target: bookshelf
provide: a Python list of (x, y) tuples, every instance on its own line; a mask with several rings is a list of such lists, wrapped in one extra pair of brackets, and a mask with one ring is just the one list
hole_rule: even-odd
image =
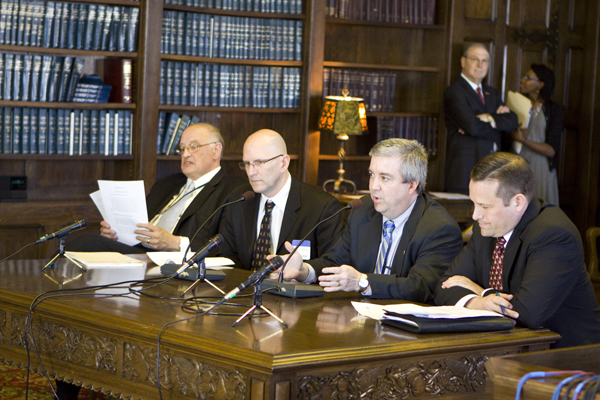
[[(428, 185), (436, 185), (441, 173), (439, 150), (445, 147), (443, 135), (436, 134), (444, 127), (439, 115), (444, 87), (445, 53), (429, 51), (434, 48), (445, 49), (447, 1), (437, 0), (435, 4), (434, 24), (393, 22), (381, 15), (381, 21), (374, 21), (341, 17), (335, 15), (349, 15), (328, 9), (325, 23), (323, 68), (326, 72), (322, 95), (337, 95), (334, 84), (334, 73), (351, 75), (336, 86), (338, 90), (345, 84), (355, 89), (349, 95), (365, 98), (370, 134), (352, 138), (346, 144), (345, 177), (354, 181), (359, 189), (368, 189), (368, 151), (382, 136), (377, 136), (377, 128), (385, 123), (395, 126), (395, 136), (421, 140), (425, 144), (430, 154)], [(338, 142), (333, 135), (320, 135), (319, 151), (310, 167), (318, 171), (317, 184), (336, 176)], [(380, 86), (379, 95), (385, 94), (384, 106), (368, 108), (368, 98), (373, 94), (368, 92), (368, 79), (372, 76), (392, 75), (394, 82), (389, 93), (384, 93)], [(353, 86), (353, 76), (368, 76), (366, 93), (361, 85)], [(408, 128), (400, 136), (401, 127), (407, 124)], [(411, 124), (418, 124), (414, 129)]]

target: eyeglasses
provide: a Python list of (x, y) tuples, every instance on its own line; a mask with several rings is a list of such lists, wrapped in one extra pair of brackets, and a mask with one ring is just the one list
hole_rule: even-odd
[(463, 57), (475, 63), (489, 64), (489, 59), (481, 59), (474, 57)]
[(539, 81), (539, 79), (531, 77), (527, 75), (524, 75), (520, 78), (526, 81)]
[(279, 157), (283, 157), (283, 153), (267, 160), (258, 160), (251, 162), (240, 162), (238, 167), (242, 170), (246, 170), (250, 168), (250, 166), (252, 166), (257, 169), (261, 168), (263, 165)]
[(218, 142), (211, 142), (209, 143), (201, 144), (197, 144), (193, 143), (188, 145), (181, 145), (181, 144), (175, 149), (175, 153), (179, 155), (181, 155), (185, 152), (186, 148), (190, 153), (194, 153), (198, 151), (201, 147), (216, 143)]

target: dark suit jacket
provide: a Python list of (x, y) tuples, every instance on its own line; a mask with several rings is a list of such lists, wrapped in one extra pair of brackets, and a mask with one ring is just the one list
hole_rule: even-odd
[[(181, 217), (173, 232), (174, 235), (192, 238), (196, 231), (218, 207), (225, 203), (227, 199), (235, 188), (247, 182), (244, 178), (226, 176), (222, 169), (203, 188), (184, 212)], [(153, 218), (181, 189), (188, 179), (182, 172), (158, 180), (153, 186), (146, 200), (149, 220)], [(222, 209), (210, 219), (192, 242), (192, 249), (197, 250), (207, 242), (210, 238), (218, 233)]]
[[(276, 254), (289, 254), (284, 245), (285, 241), (300, 240), (319, 222), (332, 215), (341, 208), (337, 199), (325, 192), (314, 187), (301, 182), (293, 176), (289, 195), (284, 213), (279, 239), (276, 249)], [(247, 202), (243, 202), (227, 207), (222, 219), (220, 231), (224, 238), (224, 242), (219, 248), (219, 255), (230, 258), (239, 266), (245, 269), (251, 269), (254, 247), (256, 239), (256, 228), (261, 196), (257, 194), (254, 200)], [(335, 242), (343, 227), (342, 213), (319, 226), (307, 239), (311, 246), (311, 258), (315, 258), (325, 253)], [(232, 193), (231, 198), (235, 199), (246, 191), (251, 190), (251, 186), (247, 184), (238, 188)]]
[(372, 199), (368, 196), (362, 197), (363, 206), (350, 214), (347, 227), (334, 247), (321, 258), (309, 262), (315, 269), (317, 276), (321, 274), (324, 267), (347, 264), (362, 272), (367, 274), (374, 298), (391, 298), (422, 302), (431, 302), (439, 278), (462, 249), (462, 238), (458, 225), (445, 209), (426, 194), (422, 194), (417, 198), (415, 206), (405, 226), (392, 263), (392, 271), (390, 275), (373, 274), (381, 242), (383, 216), (374, 209)]
[[(590, 279), (585, 266), (581, 238), (575, 226), (559, 208), (552, 205), (542, 205), (536, 199), (529, 206), (506, 245), (503, 264), (503, 292), (515, 295), (511, 303), (519, 315), (518, 323), (531, 328), (545, 327), (560, 334), (564, 337), (551, 347), (561, 347), (600, 343), (600, 313)], [(473, 293), (461, 287), (441, 289), (441, 283), (452, 275), (463, 275), (485, 288), (489, 288), (489, 277), (496, 237), (482, 237), (478, 224), (475, 223), (470, 241), (441, 279), (436, 292), (435, 301), (437, 305), (453, 305), (464, 296)]]
[[(502, 114), (496, 114), (497, 108), (503, 104), (499, 92), (489, 85), (482, 85), (485, 102), (484, 106), (479, 97), (466, 80), (461, 75), (446, 91), (444, 96), (445, 118), (447, 133), (447, 144), (445, 176), (445, 191), (468, 194), (468, 188), (470, 173), (477, 161), (493, 151), (494, 143), (501, 149), (502, 132), (517, 130), (518, 125), (518, 118), (514, 112)], [(491, 124), (479, 120), (476, 116), (483, 113), (488, 113), (492, 115), (496, 123), (496, 129), (492, 128)], [(463, 130), (464, 134), (459, 133), (459, 129)]]
[[(197, 230), (219, 206), (225, 203), (226, 199), (236, 187), (248, 181), (242, 178), (226, 176), (221, 169), (204, 187), (184, 212), (173, 232), (177, 236), (187, 236), (190, 240)], [(188, 179), (182, 172), (168, 176), (157, 181), (152, 187), (146, 199), (149, 221), (182, 189)], [(73, 251), (114, 251), (127, 254), (134, 253), (144, 253), (150, 250), (140, 245), (132, 246), (108, 239), (98, 234), (84, 234), (67, 243), (67, 249)], [(207, 242), (209, 238), (217, 234), (222, 210), (212, 217), (198, 234), (192, 244), (192, 250), (196, 251)]]

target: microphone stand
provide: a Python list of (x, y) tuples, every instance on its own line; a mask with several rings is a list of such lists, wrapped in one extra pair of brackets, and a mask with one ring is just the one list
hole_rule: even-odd
[(255, 290), (253, 298), (253, 306), (245, 313), (232, 324), (232, 327), (234, 327), (247, 316), (250, 320), (254, 313), (258, 308), (265, 312), (269, 315), (274, 318), (284, 326), (287, 328), (290, 326), (278, 317), (271, 311), (262, 304), (262, 287), (261, 289), (262, 280), (259, 280), (255, 285)]
[(212, 287), (224, 295), (226, 293), (223, 291), (210, 281), (206, 277), (206, 268), (205, 259), (202, 259), (199, 263), (195, 263), (198, 268), (198, 279), (189, 286), (179, 297), (184, 297), (190, 290), (194, 291), (195, 288), (199, 283), (204, 282), (208, 283)]
[(84, 265), (67, 254), (65, 253), (65, 249), (66, 235), (58, 237), (59, 247), (58, 253), (43, 267), (41, 271), (43, 271), (49, 267), (56, 267), (55, 261), (60, 257), (63, 257), (68, 259), (85, 272), (88, 269)]

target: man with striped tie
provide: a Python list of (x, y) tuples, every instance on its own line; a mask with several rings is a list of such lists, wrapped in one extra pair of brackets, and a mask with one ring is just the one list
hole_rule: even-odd
[(458, 225), (444, 208), (424, 193), (427, 174), (427, 155), (422, 145), (416, 141), (403, 139), (387, 139), (375, 145), (370, 152), (369, 183), (370, 195), (362, 198), (362, 206), (350, 214), (346, 228), (333, 248), (321, 257), (304, 263), (295, 254), (284, 272), (284, 279), (296, 279), (307, 283), (318, 282), (327, 291), (357, 291), (366, 296), (377, 298), (392, 298), (420, 302), (431, 302), (439, 278), (462, 249), (462, 238)]

